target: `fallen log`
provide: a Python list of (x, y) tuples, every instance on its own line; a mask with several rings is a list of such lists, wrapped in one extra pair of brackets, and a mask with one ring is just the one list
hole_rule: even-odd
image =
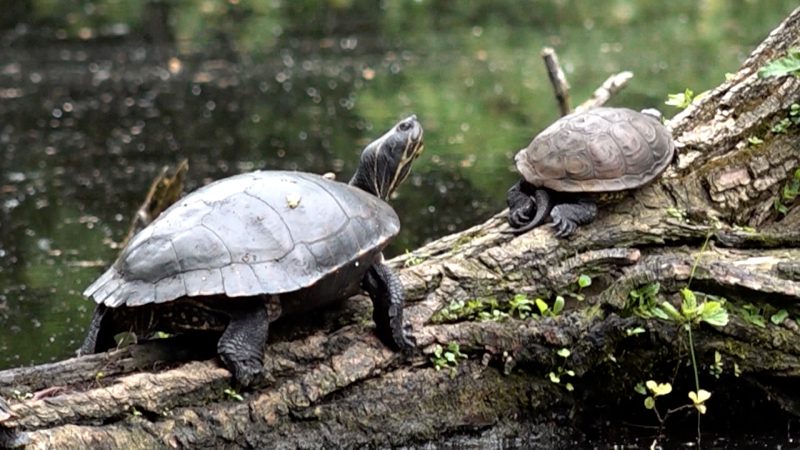
[[(757, 70), (800, 44), (800, 9), (794, 11), (750, 56), (737, 73), (668, 122), (679, 147), (678, 161), (659, 181), (600, 211), (597, 220), (568, 240), (557, 240), (547, 225), (517, 237), (506, 233), (505, 211), (473, 228), (442, 238), (393, 261), (408, 292), (407, 314), (421, 351), (408, 359), (388, 350), (373, 336), (368, 299), (359, 296), (304, 321), (276, 326), (266, 351), (264, 377), (251, 391), (238, 392), (229, 387), (230, 375), (217, 361), (201, 351), (206, 345), (164, 340), (37, 367), (0, 372), (0, 394), (8, 399), (0, 424), (3, 445), (42, 448), (266, 447), (402, 446), (433, 442), (558, 447), (597, 433), (596, 416), (601, 413), (616, 425), (649, 416), (635, 387), (646, 380), (672, 383), (672, 397), (644, 391), (663, 411), (648, 423), (663, 432), (666, 401), (674, 414), (708, 408), (706, 423), (733, 423), (759, 409), (800, 417), (800, 331), (800, 206), (781, 196), (800, 166), (800, 125), (784, 122), (800, 99), (800, 77), (760, 77)], [(706, 305), (724, 309), (728, 321), (699, 314)], [(687, 402), (687, 391), (700, 396), (700, 384), (714, 395), (706, 401)], [(697, 309), (681, 310), (690, 297)], [(189, 348), (183, 356), (171, 349)]]

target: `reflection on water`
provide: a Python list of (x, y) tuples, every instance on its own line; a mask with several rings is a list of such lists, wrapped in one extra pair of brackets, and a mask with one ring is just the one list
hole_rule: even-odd
[(188, 157), (190, 189), (224, 176), (259, 168), (335, 172), (340, 180), (348, 180), (362, 147), (400, 117), (416, 112), (426, 129), (426, 150), (393, 201), (403, 221), (403, 232), (390, 249), (392, 255), (481, 221), (504, 206), (504, 192), (514, 181), (511, 155), (558, 115), (538, 53), (547, 44), (557, 48), (577, 99), (585, 98), (610, 72), (634, 70), (633, 84), (613, 103), (637, 108), (661, 106), (667, 94), (690, 87), (697, 92), (717, 85), (786, 13), (796, 6), (796, 1), (774, 1), (772, 9), (744, 0), (731, 9), (722, 1), (641, 1), (557, 2), (477, 1), (456, 7), (447, 2), (409, 1), (385, 2), (377, 9), (373, 1), (281, 2), (188, 0), (181, 2), (70, 1), (16, 1), (0, 18), (0, 328), (0, 368), (69, 357), (82, 339), (92, 306), (79, 293), (115, 257), (111, 244), (122, 238), (131, 214), (160, 167)]

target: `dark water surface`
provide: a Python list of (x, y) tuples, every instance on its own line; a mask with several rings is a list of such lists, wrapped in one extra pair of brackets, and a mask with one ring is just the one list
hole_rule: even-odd
[(794, 6), (797, 1), (538, 1), (518, 2), (370, 1), (282, 2), (187, 0), (180, 2), (11, 0), (0, 20), (0, 369), (69, 357), (81, 342), (93, 306), (79, 294), (117, 254), (111, 244), (120, 240), (150, 181), (163, 166), (188, 157), (190, 189), (231, 174), (258, 169), (291, 169), (336, 173), (341, 180), (349, 179), (362, 147), (400, 118), (416, 112), (426, 130), (426, 149), (393, 202), (403, 221), (403, 231), (388, 252), (393, 255), (480, 222), (504, 207), (504, 192), (515, 180), (511, 156), (558, 115), (539, 53), (542, 46), (556, 47), (573, 88), (573, 99), (582, 100), (611, 73), (631, 69), (637, 77), (612, 104), (636, 108), (659, 107), (669, 116), (676, 111), (663, 104), (669, 94), (690, 88), (697, 92), (717, 86)]

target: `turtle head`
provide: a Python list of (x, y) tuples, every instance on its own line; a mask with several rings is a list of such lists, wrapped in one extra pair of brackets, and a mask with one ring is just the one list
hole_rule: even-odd
[(423, 150), (423, 130), (415, 115), (411, 115), (396, 124), (382, 136), (369, 144), (362, 152), (360, 162), (355, 174), (350, 181), (351, 184), (375, 195), (386, 201), (394, 190), (405, 180), (409, 173), (413, 162)]

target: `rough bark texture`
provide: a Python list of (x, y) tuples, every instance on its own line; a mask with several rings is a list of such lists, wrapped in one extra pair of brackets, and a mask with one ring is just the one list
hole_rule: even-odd
[[(771, 127), (788, 116), (791, 103), (800, 103), (800, 77), (760, 78), (756, 69), (800, 44), (800, 8), (757, 48), (738, 73), (673, 119), (669, 125), (680, 147), (680, 158), (661, 180), (600, 212), (598, 219), (568, 240), (556, 240), (547, 225), (517, 238), (506, 233), (505, 212), (469, 230), (448, 236), (393, 261), (408, 291), (407, 314), (420, 347), (420, 354), (406, 359), (386, 349), (373, 334), (368, 300), (359, 296), (302, 323), (276, 324), (268, 346), (263, 381), (247, 393), (228, 390), (230, 374), (208, 355), (208, 345), (167, 340), (37, 367), (0, 372), (0, 395), (10, 400), (0, 428), (3, 443), (38, 448), (275, 447), (413, 445), (433, 441), (438, 443), (559, 447), (592, 430), (591, 422), (598, 412), (620, 411), (619, 420), (650, 417), (632, 386), (647, 378), (674, 382), (677, 405), (686, 403), (685, 393), (693, 389), (686, 330), (673, 322), (639, 317), (629, 301), (631, 291), (658, 280), (661, 287), (656, 301), (673, 301), (688, 284), (703, 302), (707, 295), (726, 297), (730, 321), (725, 327), (694, 325), (692, 336), (703, 387), (714, 392), (706, 418), (733, 421), (762, 408), (800, 417), (800, 331), (800, 207), (795, 203), (784, 216), (776, 212), (773, 204), (800, 164), (800, 131), (796, 125), (777, 133)], [(475, 299), (497, 299), (495, 310), (509, 312), (509, 299), (518, 293), (551, 301), (560, 293), (568, 298), (565, 310), (552, 318), (479, 320), (453, 305)], [(436, 370), (430, 362), (435, 346), (453, 343), (466, 355), (453, 369)], [(579, 275), (590, 274), (594, 283), (580, 292), (585, 301), (575, 301)], [(768, 317), (783, 308), (790, 317), (776, 326)], [(562, 375), (561, 384), (550, 381), (549, 372)], [(763, 140), (759, 145), (747, 143), (752, 135)], [(572, 353), (565, 358), (556, 353), (565, 347)], [(36, 393), (31, 399), (12, 391)], [(722, 368), (718, 379), (708, 373)], [(564, 389), (567, 379), (576, 389)]]

